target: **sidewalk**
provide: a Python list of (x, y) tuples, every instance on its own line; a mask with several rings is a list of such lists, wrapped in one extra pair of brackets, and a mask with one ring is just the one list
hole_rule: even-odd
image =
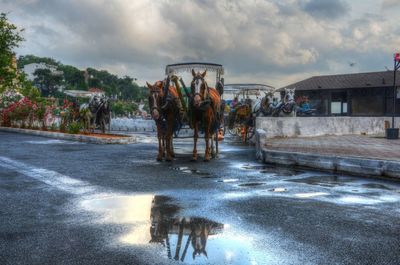
[(279, 164), (306, 167), (323, 170), (327, 170), (366, 176), (382, 176), (400, 179), (400, 140), (388, 140), (382, 137), (367, 136), (359, 135), (335, 136), (327, 136), (300, 138), (279, 138), (265, 139), (262, 134), (262, 130), (257, 132), (257, 154), (260, 159), (267, 163)]
[(400, 162), (400, 140), (389, 140), (379, 137), (356, 135), (348, 135), (346, 136), (328, 136), (299, 138), (290, 138), (270, 139), (266, 141), (264, 146), (267, 150), (286, 151), (315, 154), (341, 156), (358, 157), (369, 159), (396, 160)]

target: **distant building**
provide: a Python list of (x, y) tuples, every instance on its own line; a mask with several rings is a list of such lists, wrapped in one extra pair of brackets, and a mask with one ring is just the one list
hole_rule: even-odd
[(94, 94), (103, 95), (105, 95), (105, 91), (99, 88), (96, 88), (92, 87), (94, 88), (89, 88), (88, 91)]
[[(286, 86), (286, 88), (296, 88), (296, 99), (303, 96), (308, 97), (311, 108), (317, 109), (315, 115), (328, 116), (388, 116), (392, 115), (393, 109), (393, 79), (394, 75), (393, 71), (385, 71), (381, 72), (376, 72), (347, 74), (320, 76), (315, 76), (293, 84)], [(397, 89), (396, 104), (396, 115), (400, 115), (400, 93)], [(396, 79), (396, 88), (400, 86), (400, 75)], [(281, 94), (284, 88), (280, 88)]]
[(63, 75), (63, 72), (58, 70), (57, 71), (57, 66), (45, 64), (46, 63), (33, 63), (25, 65), (22, 69), (22, 71), (27, 75), (27, 79), (32, 81), (35, 79), (34, 72), (38, 69), (48, 69), (55, 75)]

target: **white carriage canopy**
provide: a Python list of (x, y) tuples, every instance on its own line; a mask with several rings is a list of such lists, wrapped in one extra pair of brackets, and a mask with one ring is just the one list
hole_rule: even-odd
[(262, 92), (272, 92), (276, 89), (274, 87), (269, 85), (263, 84), (248, 84), (242, 83), (244, 84), (225, 84), (224, 88), (224, 92), (227, 93), (237, 95), (249, 96), (254, 95), (252, 96), (257, 96), (261, 95)]
[(170, 75), (179, 73), (184, 72), (189, 72), (193, 69), (198, 70), (206, 70), (212, 72), (216, 72), (217, 76), (219, 77), (224, 74), (224, 69), (222, 65), (220, 64), (211, 63), (193, 62), (186, 62), (188, 63), (183, 63), (171, 64), (166, 66), (165, 75)]

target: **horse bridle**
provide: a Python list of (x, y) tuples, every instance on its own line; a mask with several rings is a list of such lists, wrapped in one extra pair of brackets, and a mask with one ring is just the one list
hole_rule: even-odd
[[(200, 96), (201, 99), (204, 100), (206, 99), (206, 93), (209, 94), (209, 88), (207, 83), (204, 78), (205, 77), (199, 76), (198, 75), (193, 78), (191, 85), (192, 98), (193, 98), (197, 95)], [(203, 95), (201, 95), (201, 92), (195, 92), (195, 81), (196, 81), (200, 79), (205, 87), (205, 89)]]
[(161, 110), (157, 103), (157, 98), (159, 97), (157, 97), (160, 92), (160, 89), (151, 88), (150, 90), (150, 94), (149, 98), (151, 97), (153, 98), (153, 102), (152, 106), (153, 105), (150, 110), (150, 113), (154, 112), (153, 111), (153, 110), (157, 110), (160, 114), (161, 112)]

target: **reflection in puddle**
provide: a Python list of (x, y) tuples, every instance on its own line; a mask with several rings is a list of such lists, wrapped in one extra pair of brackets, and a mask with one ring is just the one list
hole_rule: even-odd
[(341, 177), (334, 175), (327, 175), (323, 176), (313, 176), (305, 178), (298, 179), (294, 179), (286, 180), (292, 182), (303, 183), (311, 185), (317, 185), (327, 187), (343, 186), (347, 183), (351, 182), (354, 180), (352, 178), (346, 177)]
[(253, 182), (251, 183), (247, 183), (239, 184), (238, 186), (248, 187), (252, 187), (264, 185), (266, 183), (258, 182)]
[(320, 192), (313, 192), (309, 193), (298, 193), (294, 194), (295, 197), (302, 198), (313, 198), (313, 197), (329, 195), (328, 193)]
[(271, 189), (270, 191), (277, 192), (284, 192), (288, 190), (285, 188), (273, 188), (275, 189)]
[[(171, 240), (172, 235), (177, 235), (174, 254), (174, 259), (184, 261), (190, 244), (192, 247), (192, 257), (194, 261), (197, 255), (203, 255), (208, 258), (206, 247), (209, 236), (212, 236), (222, 232), (224, 225), (207, 219), (194, 217), (174, 217), (178, 209), (168, 205), (163, 197), (155, 196), (152, 203), (151, 212), (151, 226), (150, 230), (151, 238), (150, 243), (159, 243), (166, 247), (168, 258), (172, 259)], [(180, 250), (183, 246), (183, 251)]]
[(361, 185), (366, 188), (375, 189), (381, 189), (388, 190), (392, 190), (392, 189), (382, 184), (376, 183), (369, 183)]
[(33, 144), (51, 145), (52, 144), (68, 144), (72, 145), (77, 144), (85, 144), (81, 142), (68, 141), (62, 140), (53, 139), (51, 140), (37, 140), (25, 141), (26, 143)]
[[(132, 230), (118, 238), (121, 243), (132, 245), (146, 245), (152, 257), (156, 256), (161, 259), (169, 259), (187, 263), (204, 264), (266, 264), (266, 259), (270, 259), (267, 252), (256, 249), (253, 244), (253, 239), (249, 234), (236, 231), (229, 224), (225, 225), (202, 217), (180, 216), (181, 208), (174, 203), (172, 198), (165, 196), (155, 196), (146, 194), (135, 196), (117, 196), (92, 199), (83, 201), (81, 205), (85, 209), (100, 214), (100, 222), (132, 225)], [(161, 256), (156, 254), (161, 250)]]
[(236, 182), (239, 180), (237, 179), (222, 179), (224, 180), (219, 180), (216, 182), (229, 183)]
[(173, 170), (181, 171), (182, 172), (191, 174), (202, 175), (209, 175), (211, 174), (207, 172), (203, 172), (197, 169), (192, 169), (188, 167), (184, 166), (185, 167), (172, 167)]
[(271, 165), (257, 165), (249, 164), (245, 164), (240, 167), (241, 169), (259, 171), (259, 173), (266, 174), (275, 174), (281, 176), (293, 176), (298, 175), (304, 173), (303, 171), (293, 168), (287, 168), (279, 167)]

